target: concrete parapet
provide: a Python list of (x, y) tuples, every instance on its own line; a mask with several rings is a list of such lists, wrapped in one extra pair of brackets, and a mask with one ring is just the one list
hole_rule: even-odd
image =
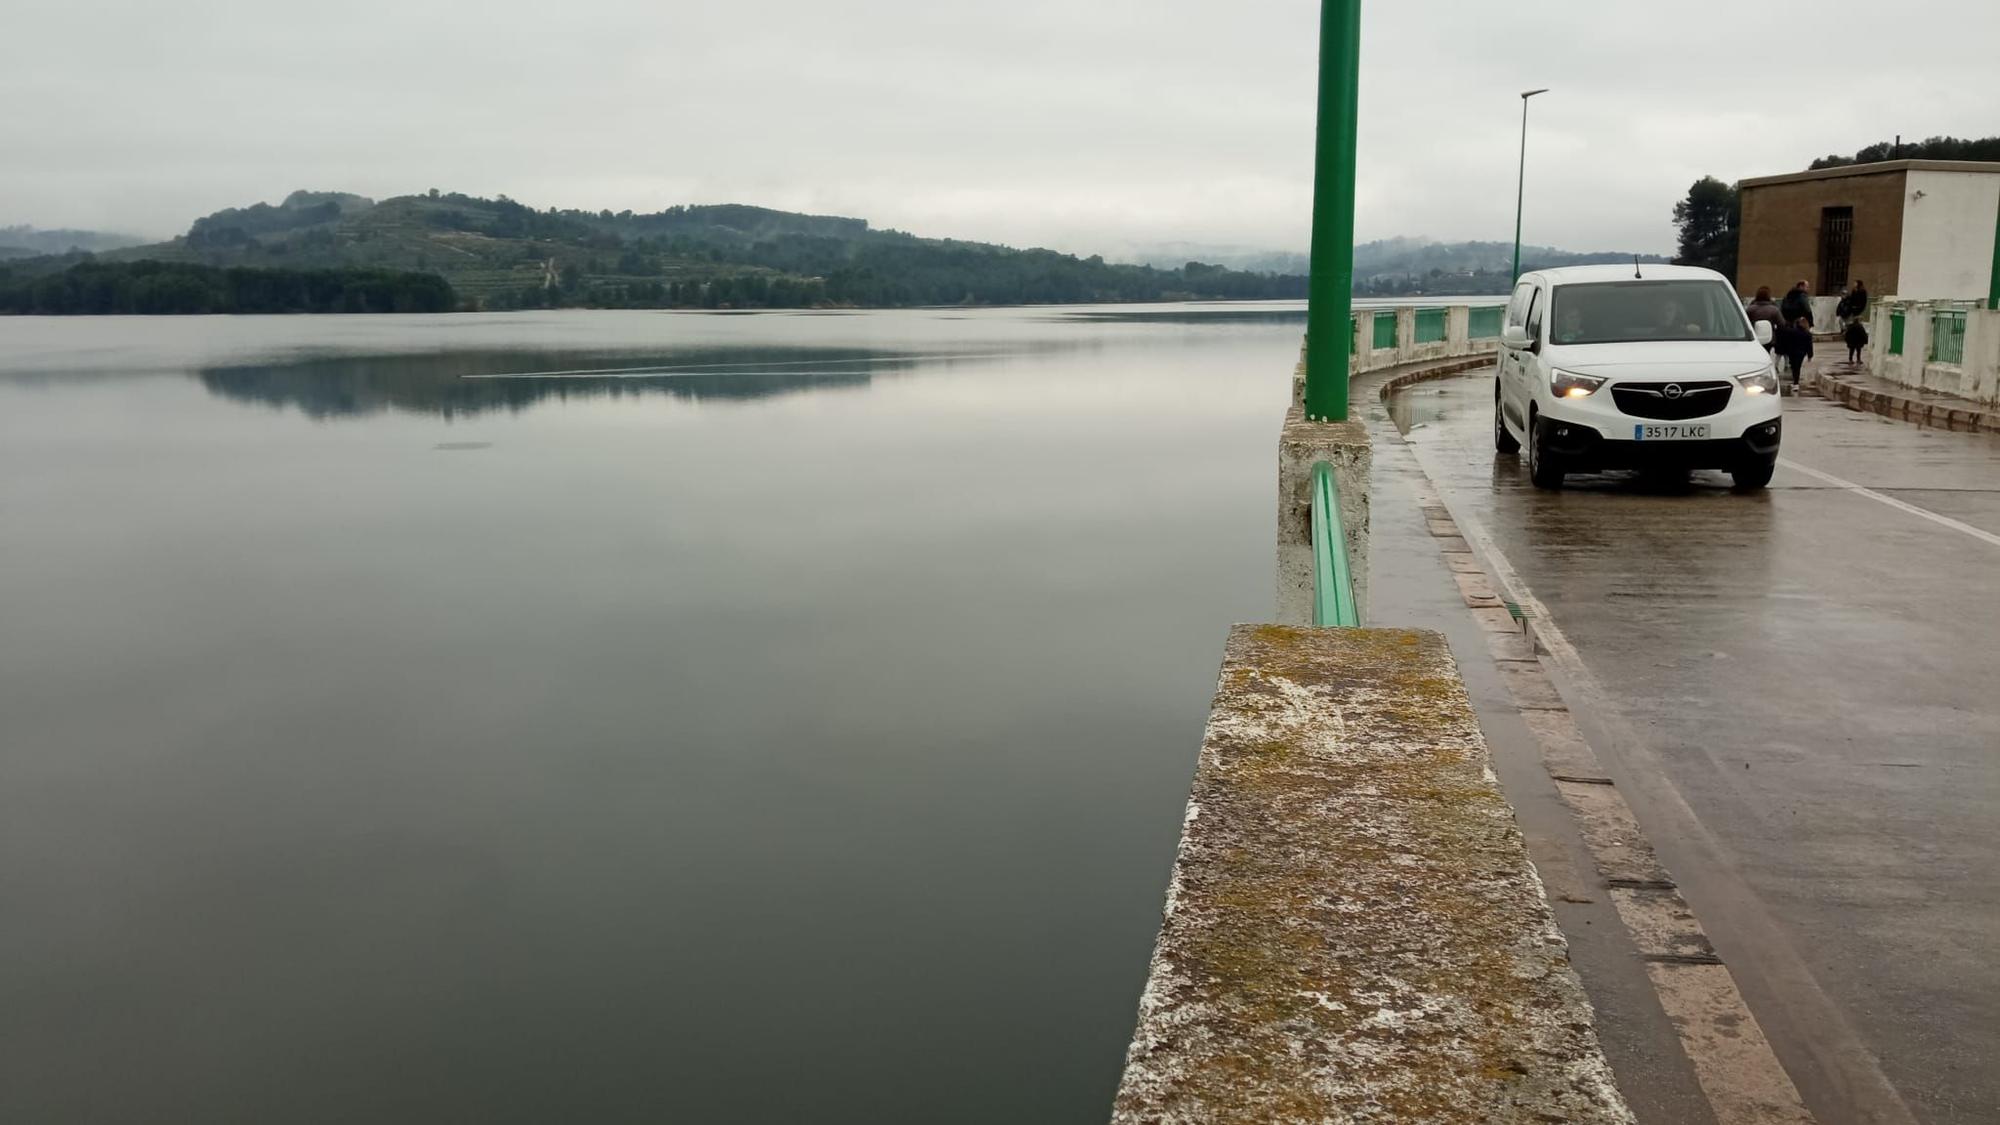
[(1471, 351), (1470, 330), (1470, 306), (1456, 305), (1447, 308), (1447, 328), (1446, 353), (1452, 355), (1465, 355)]
[(1189, 800), (1164, 918), (1113, 1115), (1113, 1123), (1524, 1122), (1622, 1123), (1631, 1121), (1594, 1034), (1593, 1017), (1507, 804), (1497, 787), (1469, 700), (1441, 636), (1421, 631), (1237, 626), (1230, 636)]
[(1277, 620), (1287, 624), (1311, 624), (1314, 594), (1314, 562), (1311, 513), (1313, 465), (1322, 460), (1332, 465), (1358, 615), (1366, 622), (1368, 609), (1369, 478), (1373, 457), (1366, 426), (1355, 418), (1335, 424), (1306, 421), (1302, 406), (1295, 402), (1288, 411), (1279, 438), (1276, 554)]

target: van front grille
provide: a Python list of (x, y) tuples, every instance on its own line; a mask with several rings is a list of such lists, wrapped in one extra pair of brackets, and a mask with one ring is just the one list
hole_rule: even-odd
[(1692, 381), (1677, 383), (1651, 384), (1618, 384), (1611, 388), (1614, 400), (1621, 411), (1629, 416), (1662, 420), (1682, 420), (1708, 416), (1721, 412), (1730, 401), (1733, 384), (1728, 381)]

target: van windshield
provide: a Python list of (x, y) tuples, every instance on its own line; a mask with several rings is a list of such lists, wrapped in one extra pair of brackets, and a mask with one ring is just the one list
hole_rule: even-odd
[(1559, 285), (1554, 289), (1553, 317), (1548, 339), (1562, 345), (1672, 340), (1721, 341), (1747, 341), (1753, 339), (1740, 301), (1729, 287), (1715, 280), (1637, 280)]

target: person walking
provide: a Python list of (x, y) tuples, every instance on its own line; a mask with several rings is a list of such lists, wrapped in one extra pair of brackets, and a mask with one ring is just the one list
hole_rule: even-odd
[(1848, 350), (1848, 362), (1852, 365), (1859, 365), (1861, 361), (1861, 350), (1867, 343), (1869, 338), (1867, 330), (1860, 317), (1856, 316), (1848, 322), (1844, 331), (1844, 337)]
[(1772, 298), (1770, 287), (1761, 285), (1746, 309), (1747, 316), (1753, 326), (1760, 321), (1770, 323), (1774, 332), (1786, 322), (1779, 306)]
[(1846, 321), (1857, 321), (1865, 314), (1869, 299), (1869, 295), (1862, 280), (1857, 279), (1847, 293), (1843, 295), (1836, 310), (1837, 316)]
[(1802, 318), (1808, 328), (1812, 327), (1814, 320), (1812, 312), (1810, 287), (1807, 281), (1800, 279), (1786, 296), (1781, 304), (1781, 312), (1783, 323), (1789, 326)]
[(1809, 319), (1800, 317), (1777, 329), (1774, 335), (1774, 350), (1776, 355), (1783, 358), (1789, 366), (1792, 392), (1797, 393), (1804, 362), (1813, 356), (1813, 342)]

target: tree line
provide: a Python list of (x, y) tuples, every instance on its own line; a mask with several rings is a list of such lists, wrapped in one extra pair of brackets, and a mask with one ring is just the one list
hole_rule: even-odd
[(678, 262), (673, 277), (647, 276), (625, 260), (606, 260), (562, 267), (551, 282), (487, 294), (481, 303), (488, 309), (568, 307), (627, 308), (732, 308), (885, 307), (1145, 302), (1176, 299), (1303, 299), (1308, 284), (1303, 276), (1256, 274), (1195, 262), (1171, 270), (1108, 263), (1044, 250), (1019, 251), (974, 244), (941, 247), (922, 240), (845, 243), (815, 252), (787, 238), (754, 244), (731, 260)]
[(1908, 159), (1952, 160), (1957, 161), (2000, 161), (2000, 136), (1975, 139), (1964, 139), (1948, 136), (1935, 136), (1921, 141), (1904, 143), (1899, 140), (1879, 142), (1861, 149), (1851, 156), (1830, 155), (1814, 160), (1808, 170)]
[(81, 262), (59, 272), (36, 275), (0, 270), (0, 313), (51, 315), (323, 313), (428, 313), (453, 311), (459, 303), (450, 284), (436, 274), (376, 269), (293, 269), (250, 267), (218, 267), (187, 263), (144, 260), (133, 262)]

